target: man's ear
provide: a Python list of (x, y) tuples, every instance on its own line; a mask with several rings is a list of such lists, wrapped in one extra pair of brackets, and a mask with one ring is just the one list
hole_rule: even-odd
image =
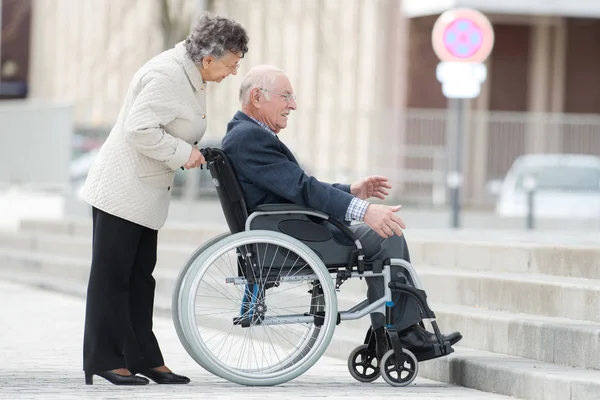
[(253, 88), (250, 95), (251, 100), (253, 104), (256, 108), (260, 108), (260, 96), (261, 92), (260, 89), (256, 88)]

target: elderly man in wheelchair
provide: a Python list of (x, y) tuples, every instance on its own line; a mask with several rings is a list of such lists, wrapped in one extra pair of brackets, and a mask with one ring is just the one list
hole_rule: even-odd
[[(395, 213), (400, 208), (368, 203), (368, 197), (385, 198), (389, 185), (384, 177), (371, 177), (351, 185), (323, 183), (305, 174), (288, 148), (278, 139), (277, 134), (286, 127), (289, 113), (297, 107), (292, 87), (284, 72), (274, 67), (260, 66), (250, 70), (239, 88), (242, 108), (230, 121), (221, 149), (211, 148), (202, 150), (213, 178), (230, 231), (207, 242), (192, 255), (180, 273), (173, 296), (173, 319), (182, 344), (195, 361), (217, 376), (244, 385), (277, 385), (293, 379), (309, 369), (326, 350), (337, 324), (371, 315), (371, 325), (362, 344), (349, 355), (348, 364), (351, 375), (360, 382), (372, 382), (380, 376), (392, 386), (409, 385), (417, 376), (419, 362), (447, 355), (453, 352), (452, 346), (462, 338), (458, 331), (445, 335), (440, 332), (410, 260), (407, 245), (401, 230), (405, 224)], [(337, 293), (347, 279), (366, 278), (368, 298), (347, 310), (338, 310)], [(424, 328), (423, 319), (432, 320), (433, 334)], [(352, 220), (364, 223), (349, 224)]]

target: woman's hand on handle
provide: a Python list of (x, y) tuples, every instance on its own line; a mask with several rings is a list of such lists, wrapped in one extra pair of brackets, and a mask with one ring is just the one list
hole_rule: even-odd
[(204, 157), (200, 151), (196, 147), (192, 147), (192, 151), (188, 160), (183, 166), (182, 168), (187, 169), (197, 168), (198, 167), (206, 163), (206, 161)]

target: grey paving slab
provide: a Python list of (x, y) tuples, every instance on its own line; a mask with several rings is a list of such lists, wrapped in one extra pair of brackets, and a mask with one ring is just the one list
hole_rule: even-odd
[(155, 318), (155, 330), (167, 363), (174, 371), (187, 375), (193, 380), (189, 385), (177, 386), (152, 384), (142, 387), (116, 387), (96, 376), (94, 386), (85, 386), (81, 367), (84, 302), (78, 298), (8, 282), (0, 281), (0, 399), (125, 399), (148, 398), (173, 399), (231, 399), (320, 398), (337, 399), (384, 398), (388, 397), (422, 399), (507, 399), (508, 397), (419, 378), (408, 388), (393, 388), (381, 379), (371, 384), (362, 384), (353, 380), (347, 371), (344, 360), (324, 357), (309, 371), (299, 378), (286, 384), (274, 387), (244, 387), (225, 381), (206, 372), (191, 359), (180, 344), (170, 320), (159, 317)]

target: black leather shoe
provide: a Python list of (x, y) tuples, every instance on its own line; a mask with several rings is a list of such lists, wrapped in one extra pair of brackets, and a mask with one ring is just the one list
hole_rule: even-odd
[(190, 382), (190, 379), (184, 376), (172, 373), (173, 372), (161, 372), (151, 368), (150, 369), (139, 371), (139, 373), (151, 379), (158, 384), (186, 384)]
[(145, 378), (134, 375), (121, 375), (111, 371), (95, 372), (94, 373), (85, 371), (85, 381), (87, 385), (93, 385), (93, 375), (99, 376), (105, 379), (111, 383), (115, 385), (145, 385), (150, 382)]
[(453, 332), (447, 335), (445, 334), (442, 335), (444, 342), (448, 341), (449, 343), (450, 341), (450, 345), (453, 345), (460, 341), (462, 338), (462, 334), (459, 332)]
[[(453, 345), (462, 339), (462, 335), (458, 332), (453, 332), (449, 334), (442, 334), (442, 338), (444, 342), (450, 342), (450, 345)], [(438, 343), (437, 338), (434, 333), (430, 332), (423, 328), (419, 325), (416, 325), (416, 329), (417, 329), (430, 336), (430, 339), (434, 341), (434, 343)]]
[[(437, 336), (418, 325), (415, 325), (399, 333), (399, 338), (403, 346), (414, 353), (419, 353), (429, 351), (433, 345), (438, 343)], [(453, 345), (462, 339), (462, 335), (458, 332), (454, 332), (449, 334), (442, 334), (442, 338), (444, 342), (448, 341), (452, 345)]]

